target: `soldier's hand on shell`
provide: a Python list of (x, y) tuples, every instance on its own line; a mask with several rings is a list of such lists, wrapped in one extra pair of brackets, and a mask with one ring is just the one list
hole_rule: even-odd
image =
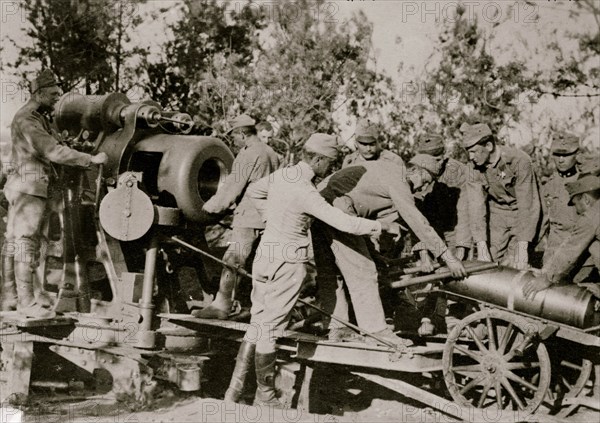
[(533, 300), (538, 292), (542, 291), (550, 287), (551, 283), (544, 274), (540, 275), (540, 276), (530, 280), (526, 282), (522, 289), (523, 294), (526, 299)]
[(93, 164), (97, 164), (97, 165), (101, 164), (105, 164), (108, 160), (108, 157), (106, 153), (102, 152), (101, 152), (97, 154), (93, 156), (92, 155), (91, 161)]

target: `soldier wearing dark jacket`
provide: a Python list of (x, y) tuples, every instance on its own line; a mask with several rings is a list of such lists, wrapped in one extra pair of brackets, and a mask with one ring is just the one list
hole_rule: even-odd
[(40, 236), (46, 212), (48, 189), (52, 173), (52, 163), (71, 166), (88, 167), (92, 164), (104, 163), (107, 159), (106, 153), (100, 153), (94, 156), (76, 151), (59, 143), (51, 127), (47, 115), (56, 103), (61, 93), (57, 80), (51, 71), (47, 70), (41, 72), (32, 84), (32, 97), (16, 114), (11, 125), (11, 141), (6, 148), (2, 148), (3, 171), (7, 176), (4, 192), (9, 205), (5, 240), (2, 250), (3, 272), (2, 298), (1, 305), (3, 310), (11, 310), (15, 308), (24, 315), (31, 317), (50, 318), (55, 313), (45, 308), (34, 297), (33, 285), (35, 272), (40, 256)]
[[(463, 146), (467, 149), (471, 161), (470, 176), (477, 184), (475, 189), (469, 189), (469, 208), (472, 234), (476, 243), (486, 239), (486, 229), (489, 229), (491, 258), (519, 269), (526, 269), (529, 263), (528, 246), (535, 239), (540, 221), (541, 203), (539, 195), (537, 179), (530, 158), (523, 152), (515, 148), (499, 145), (487, 124), (476, 124), (464, 128)], [(486, 205), (490, 211), (486, 221)]]
[(600, 270), (600, 178), (592, 174), (581, 177), (576, 181), (565, 185), (570, 197), (569, 204), (574, 205), (578, 214), (578, 218), (569, 235), (558, 247), (552, 256), (546, 262), (542, 270), (542, 276), (530, 281), (522, 288), (525, 296), (534, 296), (538, 292), (554, 284), (567, 283), (572, 282), (569, 277), (586, 258), (590, 257), (597, 270)]
[[(426, 134), (419, 136), (416, 146), (418, 155), (411, 160), (411, 164), (420, 166), (429, 171), (436, 182), (431, 190), (417, 203), (424, 215), (430, 223), (444, 238), (450, 248), (454, 249), (459, 260), (465, 259), (467, 250), (472, 247), (472, 240), (469, 215), (469, 198), (468, 191), (474, 182), (469, 176), (469, 169), (468, 165), (449, 157), (445, 157), (445, 147), (442, 137), (436, 134)], [(485, 261), (491, 261), (490, 253), (486, 242), (477, 242), (478, 258)]]
[[(254, 119), (247, 115), (240, 115), (231, 124), (231, 132), (237, 144), (245, 145), (236, 157), (232, 166), (232, 171), (227, 177), (222, 186), (215, 195), (204, 204), (203, 210), (209, 213), (222, 214), (233, 208), (232, 232), (228, 248), (222, 259), (231, 265), (244, 267), (265, 226), (258, 212), (246, 194), (246, 190), (250, 184), (268, 175), (278, 169), (280, 164), (278, 156), (270, 146), (258, 138), (256, 131)], [(211, 319), (227, 319), (232, 308), (235, 291), (239, 278), (236, 272), (226, 266), (222, 272), (220, 281), (219, 290), (214, 300), (208, 307), (192, 312), (195, 317)]]
[(551, 151), (556, 169), (545, 185), (541, 189), (543, 216), (541, 235), (548, 233), (544, 255), (544, 265), (553, 256), (557, 248), (569, 235), (577, 219), (577, 214), (574, 206), (569, 205), (569, 195), (566, 188), (566, 184), (577, 180), (579, 173), (577, 169), (577, 153), (579, 149), (579, 139), (573, 135), (559, 132), (552, 135)]
[(404, 165), (400, 156), (388, 150), (382, 148), (379, 139), (379, 135), (377, 130), (374, 125), (370, 124), (368, 120), (362, 120), (358, 122), (355, 133), (355, 140), (356, 150), (345, 157), (343, 161), (342, 168), (370, 161), (389, 161)]

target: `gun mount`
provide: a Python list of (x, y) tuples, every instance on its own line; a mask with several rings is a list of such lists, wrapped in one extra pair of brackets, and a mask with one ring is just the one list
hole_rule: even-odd
[[(156, 334), (161, 322), (155, 317), (159, 310), (188, 312), (184, 295), (179, 289), (180, 270), (185, 267), (191, 268), (198, 282), (196, 292), (200, 293), (207, 276), (203, 263), (164, 241), (175, 234), (203, 248), (207, 248), (204, 227), (215, 220), (202, 212), (202, 206), (217, 190), (221, 181), (230, 171), (234, 156), (225, 144), (215, 137), (189, 135), (194, 123), (186, 113), (163, 111), (159, 104), (151, 101), (132, 103), (124, 94), (114, 93), (98, 96), (86, 96), (76, 93), (65, 93), (55, 107), (55, 123), (65, 143), (75, 149), (91, 153), (105, 152), (109, 159), (105, 165), (87, 170), (68, 167), (57, 167), (58, 180), (49, 200), (49, 224), (37, 278), (46, 293), (55, 300), (55, 311), (63, 313), (51, 321), (35, 322), (18, 315), (2, 317), (2, 324), (17, 328), (14, 334), (2, 339), (2, 368), (8, 369), (9, 377), (24, 379), (24, 384), (1, 386), (1, 401), (8, 397), (26, 398), (30, 375), (17, 368), (10, 374), (18, 354), (31, 364), (33, 342), (22, 348), (21, 331), (28, 332), (33, 325), (54, 328), (42, 337), (48, 357), (59, 356), (90, 372), (103, 367), (113, 378), (113, 391), (134, 396), (137, 401), (145, 401), (151, 388), (152, 370), (139, 352), (153, 350), (168, 341)], [(173, 379), (180, 362), (167, 359), (160, 368)], [(114, 354), (103, 351), (108, 347), (124, 348), (120, 353)], [(89, 337), (89, 330), (99, 330), (100, 337)], [(66, 340), (57, 345), (54, 337)]]

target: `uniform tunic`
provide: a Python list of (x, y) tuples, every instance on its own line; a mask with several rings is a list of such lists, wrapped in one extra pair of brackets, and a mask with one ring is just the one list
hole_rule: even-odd
[(596, 201), (594, 205), (578, 218), (568, 237), (560, 244), (551, 258), (544, 264), (543, 273), (547, 274), (553, 283), (559, 283), (565, 280), (578, 263), (583, 261), (585, 253), (589, 252), (596, 268), (600, 271), (600, 257), (598, 253), (600, 245), (600, 201)]
[[(248, 185), (268, 175), (277, 169), (280, 165), (279, 158), (272, 148), (254, 136), (248, 139), (245, 146), (236, 157), (233, 163), (231, 172), (226, 178), (222, 186), (213, 197), (207, 201), (205, 207), (209, 210), (220, 214), (234, 206), (232, 229), (227, 249), (222, 259), (231, 265), (244, 267), (250, 256), (264, 227), (264, 223), (251, 200), (245, 195)], [(224, 267), (221, 276), (220, 288), (226, 288), (229, 279), (239, 279), (238, 275), (228, 267)]]
[(4, 192), (9, 204), (6, 235), (2, 254), (13, 255), (16, 261), (30, 263), (32, 270), (36, 267), (40, 253), (39, 248), (40, 234), (45, 218), (48, 189), (53, 170), (51, 163), (66, 165), (86, 167), (90, 166), (92, 156), (59, 144), (47, 118), (38, 111), (40, 105), (35, 100), (31, 100), (16, 113), (11, 126), (11, 143), (2, 149), (3, 171), (7, 176)]
[[(372, 160), (366, 160), (357, 150), (347, 155), (346, 155), (343, 161), (342, 168), (354, 165), (358, 165)], [(373, 161), (389, 161), (404, 165), (402, 158), (396, 154), (388, 150), (383, 149), (380, 153), (377, 159)]]
[(430, 224), (445, 240), (451, 247), (461, 247), (470, 248), (472, 243), (470, 230), (467, 186), (469, 170), (467, 165), (449, 157), (442, 162), (438, 178), (432, 189), (419, 204), (420, 209)]
[[(341, 231), (361, 235), (376, 235), (381, 233), (381, 223), (351, 216), (336, 208), (329, 205), (318, 192), (312, 181), (315, 175), (310, 166), (303, 161), (296, 165), (283, 168), (249, 186), (246, 194), (253, 199), (259, 211), (266, 221), (266, 227), (257, 250), (253, 268), (253, 281), (251, 317), (251, 323), (245, 339), (257, 344), (257, 352), (266, 353), (274, 351), (276, 338), (280, 336), (287, 325), (291, 311), (297, 300), (303, 282), (310, 274), (310, 240), (308, 231), (315, 217)], [(266, 283), (258, 282), (265, 279)]]
[(472, 220), (471, 231), (475, 242), (487, 239), (485, 232), (486, 224), (486, 201), (489, 208), (489, 215), (490, 251), (494, 260), (506, 259), (511, 255), (515, 253), (517, 241), (533, 242), (539, 228), (541, 204), (536, 177), (529, 157), (522, 151), (511, 147), (497, 146), (499, 153), (497, 159), (484, 170), (476, 169), (470, 164), (473, 180), (477, 184), (470, 184), (469, 195), (469, 215)]
[(544, 214), (542, 226), (542, 233), (548, 232), (546, 247), (544, 254), (544, 264), (553, 256), (556, 249), (569, 235), (577, 220), (577, 214), (574, 206), (568, 206), (569, 195), (564, 184), (576, 181), (578, 177), (577, 173), (571, 176), (563, 177), (555, 172), (541, 189), (541, 195)]
[[(321, 193), (326, 200), (347, 213), (368, 218), (384, 218), (388, 220), (392, 216), (400, 216), (422, 242), (423, 248), (429, 249), (437, 257), (446, 250), (446, 246), (416, 207), (413, 198), (410, 187), (406, 179), (406, 167), (389, 161), (376, 162), (371, 161), (341, 169), (332, 176)], [(358, 325), (369, 332), (377, 332), (386, 329), (385, 315), (378, 289), (377, 270), (364, 238), (342, 233), (330, 228), (323, 228), (321, 233), (313, 233), (314, 238), (320, 242), (328, 242), (338, 268), (348, 289)], [(348, 320), (348, 305), (342, 289), (338, 286), (334, 271), (323, 255), (315, 257), (319, 271), (319, 290), (322, 306), (337, 317)]]
[(264, 229), (264, 224), (255, 207), (245, 194), (248, 185), (268, 175), (280, 167), (279, 158), (272, 148), (255, 137), (251, 137), (245, 146), (236, 157), (233, 163), (231, 172), (225, 179), (222, 186), (213, 197), (208, 200), (205, 207), (219, 214), (234, 206), (235, 206), (234, 215), (232, 226), (244, 228)]

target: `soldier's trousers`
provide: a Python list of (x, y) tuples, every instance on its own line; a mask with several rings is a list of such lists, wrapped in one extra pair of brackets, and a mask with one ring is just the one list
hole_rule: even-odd
[(514, 262), (515, 256), (517, 252), (517, 245), (518, 235), (516, 232), (518, 225), (518, 215), (517, 211), (504, 210), (494, 207), (490, 207), (489, 214), (490, 248), (490, 252), (494, 261), (498, 261), (506, 264)]
[(5, 195), (9, 205), (7, 220), (6, 236), (2, 250), (2, 255), (14, 256), (14, 260), (18, 262), (29, 263), (31, 267), (32, 271), (37, 267), (40, 255), (40, 238), (45, 220), (47, 208), (47, 199), (43, 197), (34, 196), (5, 188)]
[[(327, 242), (331, 253), (320, 253), (322, 246), (315, 245), (315, 259), (317, 266), (317, 277), (320, 301), (323, 308), (337, 317), (349, 321), (349, 307), (343, 286), (339, 283), (336, 277), (335, 266), (339, 269), (349, 294), (358, 326), (369, 332), (377, 332), (385, 329), (386, 325), (383, 307), (379, 293), (377, 269), (368, 248), (366, 238), (341, 232), (324, 224), (315, 222), (312, 228), (315, 242)], [(349, 203), (344, 202), (343, 197), (334, 201), (334, 205), (348, 214), (355, 214)], [(333, 320), (330, 325), (332, 330), (342, 325)], [(333, 256), (335, 261), (331, 260), (328, 256)]]
[[(261, 230), (253, 228), (244, 228), (234, 227), (232, 231), (228, 247), (224, 255), (223, 260), (230, 265), (243, 268), (244, 267), (254, 248), (256, 243), (260, 236)], [(239, 279), (237, 273), (228, 267), (224, 267), (221, 274), (220, 287), (221, 292), (229, 296), (235, 288)]]
[[(311, 264), (307, 262), (294, 263), (276, 260), (264, 255), (257, 255), (253, 267), (253, 287), (251, 297), (252, 302), (251, 313), (251, 321), (244, 338), (245, 342), (256, 343), (256, 353), (265, 354), (274, 352), (277, 338), (282, 336), (289, 322), (292, 310), (297, 301), (303, 285), (306, 279), (311, 277)], [(256, 280), (262, 280), (268, 282), (260, 282)]]

